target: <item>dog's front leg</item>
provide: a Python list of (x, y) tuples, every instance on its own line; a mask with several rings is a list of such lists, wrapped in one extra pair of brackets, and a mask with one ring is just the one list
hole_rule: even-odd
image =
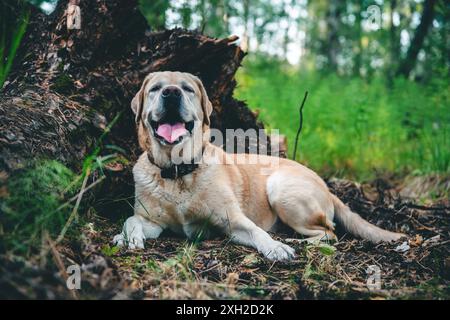
[(275, 261), (290, 260), (295, 257), (295, 250), (289, 246), (282, 243), (271, 238), (269, 234), (255, 224), (248, 218), (242, 214), (242, 216), (237, 217), (231, 221), (230, 220), (228, 234), (231, 238), (233, 242), (255, 248), (267, 258)]
[(122, 232), (114, 237), (113, 241), (117, 246), (122, 246), (128, 243), (129, 249), (141, 248), (142, 250), (144, 247), (144, 241), (147, 239), (153, 239), (158, 238), (163, 230), (161, 226), (149, 221), (138, 215), (134, 215), (126, 220), (124, 224)]

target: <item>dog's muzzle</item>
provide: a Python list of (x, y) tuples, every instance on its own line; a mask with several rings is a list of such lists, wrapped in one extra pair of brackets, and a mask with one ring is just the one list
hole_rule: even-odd
[(149, 122), (152, 128), (154, 136), (162, 143), (166, 145), (173, 145), (181, 142), (185, 136), (191, 134), (194, 127), (194, 121), (185, 121), (182, 117), (180, 113), (182, 93), (178, 87), (174, 86), (169, 86), (164, 88), (161, 94), (162, 102), (164, 113), (161, 119), (157, 121), (153, 121), (150, 117)]

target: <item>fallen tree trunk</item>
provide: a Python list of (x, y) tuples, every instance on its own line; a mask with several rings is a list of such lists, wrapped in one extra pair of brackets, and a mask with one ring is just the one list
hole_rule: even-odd
[[(0, 99), (0, 171), (9, 174), (25, 166), (30, 159), (42, 158), (56, 159), (74, 169), (80, 169), (83, 161), (98, 142), (98, 138), (115, 117), (120, 117), (102, 143), (115, 145), (121, 148), (131, 164), (141, 152), (138, 148), (130, 102), (148, 72), (164, 70), (175, 70), (193, 73), (201, 78), (213, 104), (212, 126), (225, 132), (225, 128), (262, 128), (244, 102), (236, 100), (232, 97), (235, 84), (234, 76), (244, 56), (243, 51), (234, 43), (238, 38), (213, 39), (196, 32), (177, 29), (153, 33), (149, 32), (145, 19), (138, 10), (137, 1), (127, 0), (111, 1), (82, 1), (80, 5), (82, 22), (79, 30), (67, 30), (65, 10), (69, 1), (59, 1), (57, 8), (50, 16), (34, 11), (20, 50), (19, 59), (3, 89)], [(121, 174), (112, 174), (116, 182), (132, 186), (130, 167), (126, 166)], [(109, 188), (116, 188), (118, 183), (109, 183)], [(124, 192), (130, 194), (129, 188)]]

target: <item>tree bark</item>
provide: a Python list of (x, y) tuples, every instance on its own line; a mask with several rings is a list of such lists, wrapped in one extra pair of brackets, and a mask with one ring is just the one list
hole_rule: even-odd
[(408, 78), (416, 63), (417, 56), (420, 50), (423, 46), (423, 43), (430, 27), (432, 24), (435, 12), (435, 8), (436, 0), (426, 0), (424, 3), (424, 8), (420, 23), (417, 28), (410, 46), (407, 52), (405, 59), (401, 62), (397, 71), (397, 74)]
[(83, 161), (99, 141), (99, 137), (116, 116), (120, 116), (102, 142), (120, 147), (130, 162), (120, 173), (110, 172), (111, 180), (107, 185), (116, 192), (119, 184), (125, 185), (124, 193), (129, 195), (132, 191), (131, 165), (140, 153), (137, 143), (135, 125), (130, 103), (145, 76), (150, 72), (165, 70), (175, 70), (193, 73), (202, 79), (214, 108), (210, 125), (223, 131), (228, 128), (259, 129), (263, 127), (244, 103), (233, 98), (233, 91), (236, 84), (234, 76), (244, 56), (243, 51), (234, 43), (237, 38), (214, 39), (195, 32), (177, 29), (151, 33), (137, 6), (137, 1), (129, 0), (110, 1), (81, 1), (82, 26), (80, 30), (67, 30), (64, 12), (68, 2), (60, 1), (54, 13), (49, 16), (34, 11), (20, 51), (24, 59), (17, 63), (0, 95), (0, 172), (7, 175), (27, 165), (28, 161), (38, 158), (56, 159), (76, 170), (81, 168)]

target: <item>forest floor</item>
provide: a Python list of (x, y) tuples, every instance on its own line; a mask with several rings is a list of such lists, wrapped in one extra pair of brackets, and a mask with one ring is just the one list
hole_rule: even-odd
[[(103, 217), (92, 216), (87, 223), (82, 225), (77, 237), (71, 237), (50, 249), (54, 262), (52, 268), (41, 268), (31, 259), (24, 260), (10, 255), (0, 256), (0, 293), (8, 298), (117, 299), (335, 299), (450, 299), (450, 208), (448, 198), (449, 183), (445, 181), (443, 197), (419, 204), (402, 199), (395, 188), (384, 180), (380, 179), (372, 183), (361, 185), (343, 180), (328, 180), (329, 187), (354, 210), (373, 223), (387, 229), (401, 231), (409, 235), (411, 239), (392, 244), (375, 245), (363, 240), (355, 239), (338, 229), (339, 242), (335, 243), (314, 245), (296, 241), (288, 243), (296, 249), (298, 256), (293, 262), (271, 262), (264, 259), (253, 249), (235, 245), (226, 239), (207, 240), (196, 243), (164, 234), (160, 239), (147, 241), (145, 250), (130, 251), (112, 246), (111, 239), (121, 228), (122, 221), (112, 221)], [(81, 290), (67, 290), (65, 268), (74, 264), (81, 264)], [(298, 237), (287, 229), (284, 234), (273, 235), (278, 241)], [(378, 277), (373, 271), (379, 270), (379, 286), (372, 280)], [(367, 288), (371, 282), (375, 287)], [(427, 183), (422, 180), (421, 187)]]

